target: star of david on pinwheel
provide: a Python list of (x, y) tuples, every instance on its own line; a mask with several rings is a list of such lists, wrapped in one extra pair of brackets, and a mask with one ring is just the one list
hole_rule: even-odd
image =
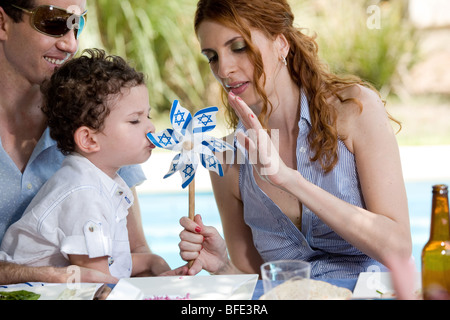
[(184, 113), (179, 110), (174, 116), (174, 122), (178, 125), (179, 125), (184, 121), (185, 121), (184, 117)]
[(202, 125), (207, 126), (208, 124), (208, 123), (212, 122), (211, 115), (206, 115), (204, 114), (198, 119), (199, 123), (204, 124)]
[(158, 133), (148, 133), (147, 136), (154, 145), (158, 147), (179, 152), (173, 159), (169, 170), (164, 177), (165, 179), (179, 170), (182, 178), (182, 189), (190, 184), (194, 178), (199, 160), (206, 169), (216, 172), (219, 176), (223, 176), (223, 171), (222, 166), (214, 154), (214, 152), (223, 152), (227, 150), (234, 150), (233, 146), (220, 139), (207, 135), (206, 132), (212, 131), (216, 125), (216, 119), (217, 107), (208, 107), (200, 110), (192, 116), (189, 111), (181, 106), (178, 100), (174, 100), (170, 113), (170, 119), (173, 129), (166, 129)]
[(159, 142), (161, 145), (165, 145), (166, 146), (170, 144), (171, 136), (167, 137), (165, 133), (163, 133), (159, 138)]

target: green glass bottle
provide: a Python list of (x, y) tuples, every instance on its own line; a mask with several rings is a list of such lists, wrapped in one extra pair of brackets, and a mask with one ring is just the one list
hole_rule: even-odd
[(444, 185), (433, 185), (432, 211), (430, 233), (430, 238), (422, 250), (422, 288), (423, 298), (426, 300), (444, 296), (450, 297), (450, 227), (448, 193), (448, 186)]

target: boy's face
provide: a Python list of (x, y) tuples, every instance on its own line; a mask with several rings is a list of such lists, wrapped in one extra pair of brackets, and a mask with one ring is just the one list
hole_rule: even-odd
[(110, 107), (110, 113), (105, 120), (103, 130), (96, 134), (100, 148), (97, 166), (106, 172), (114, 172), (123, 166), (142, 163), (146, 161), (150, 156), (152, 151), (155, 147), (149, 140), (146, 135), (149, 132), (155, 132), (155, 128), (149, 117), (150, 109), (148, 91), (145, 85), (140, 85), (131, 88), (122, 90), (122, 94), (116, 96), (108, 103)]

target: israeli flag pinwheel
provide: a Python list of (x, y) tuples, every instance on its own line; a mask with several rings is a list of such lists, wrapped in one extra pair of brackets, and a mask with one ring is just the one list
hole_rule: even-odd
[(214, 130), (216, 123), (216, 119), (217, 107), (207, 107), (196, 112), (194, 116), (186, 109), (181, 106), (178, 100), (174, 100), (170, 113), (170, 119), (173, 129), (166, 129), (158, 133), (148, 133), (147, 136), (152, 143), (157, 147), (181, 152), (173, 158), (168, 173), (163, 177), (166, 178), (179, 171), (182, 178), (182, 188), (186, 187), (193, 181), (199, 160), (206, 169), (216, 172), (219, 176), (223, 176), (223, 170), (221, 164), (214, 154), (214, 152), (222, 152), (228, 150), (234, 150), (234, 147), (221, 139), (210, 136), (204, 133)]

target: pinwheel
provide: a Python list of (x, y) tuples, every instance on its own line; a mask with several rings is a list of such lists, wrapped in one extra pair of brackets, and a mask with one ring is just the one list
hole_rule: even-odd
[(195, 174), (199, 161), (206, 169), (216, 172), (219, 176), (223, 176), (223, 170), (221, 164), (213, 152), (223, 152), (227, 150), (234, 150), (234, 147), (221, 139), (210, 136), (204, 133), (214, 130), (216, 123), (216, 119), (217, 107), (207, 107), (196, 112), (194, 116), (186, 109), (181, 106), (178, 100), (174, 100), (170, 113), (170, 119), (173, 129), (166, 129), (158, 133), (148, 133), (147, 137), (157, 147), (179, 152), (173, 159), (168, 172), (163, 178), (168, 178), (179, 170), (182, 180), (182, 189), (189, 185), (189, 217), (193, 219), (195, 208)]

